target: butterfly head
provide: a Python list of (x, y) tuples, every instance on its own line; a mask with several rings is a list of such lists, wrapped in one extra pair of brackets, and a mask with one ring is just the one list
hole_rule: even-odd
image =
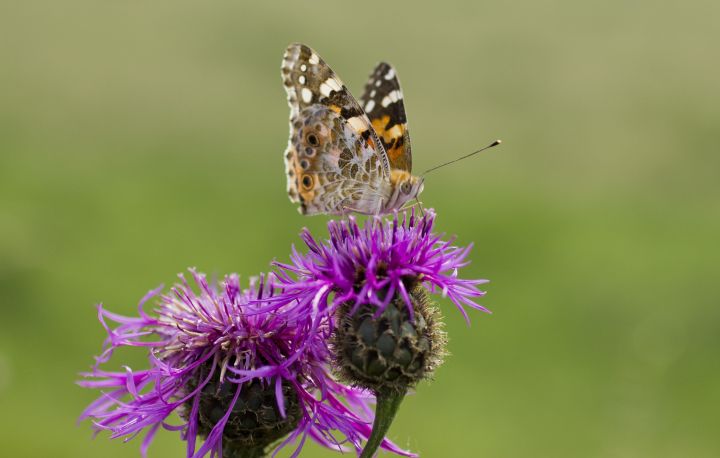
[(422, 191), (424, 186), (424, 179), (413, 175), (408, 172), (403, 170), (396, 169), (391, 171), (390, 179), (392, 191), (388, 200), (384, 206), (385, 211), (400, 209), (409, 201), (417, 198)]

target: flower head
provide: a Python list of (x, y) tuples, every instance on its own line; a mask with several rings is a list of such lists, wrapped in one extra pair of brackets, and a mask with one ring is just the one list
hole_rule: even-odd
[[(98, 430), (109, 430), (113, 437), (131, 438), (146, 430), (142, 448), (143, 456), (159, 428), (180, 431), (187, 444), (187, 457), (214, 456), (262, 457), (272, 445), (277, 444), (276, 451), (293, 442), (299, 443), (292, 455), (297, 457), (307, 436), (323, 445), (338, 450), (349, 446), (358, 452), (371, 432), (372, 416), (366, 393), (335, 382), (327, 371), (329, 324), (314, 319), (293, 304), (267, 306), (278, 291), (272, 276), (252, 280), (247, 289), (241, 289), (237, 275), (230, 275), (217, 284), (210, 284), (202, 274), (192, 271), (195, 288), (181, 275), (181, 282), (164, 295), (159, 288), (150, 292), (139, 303), (139, 317), (126, 317), (109, 312), (98, 306), (99, 319), (109, 335), (92, 371), (83, 375), (92, 379), (79, 382), (81, 386), (104, 389), (104, 393), (83, 412), (82, 418), (91, 418)], [(98, 367), (109, 361), (115, 349), (122, 347), (142, 347), (149, 350), (149, 369), (108, 372)], [(160, 298), (154, 313), (145, 313), (143, 305), (152, 298)], [(383, 446), (390, 451), (407, 456), (412, 456), (385, 439)], [(169, 423), (169, 416), (176, 411), (184, 422), (176, 426)], [(109, 321), (117, 323), (112, 329)], [(205, 439), (200, 445), (197, 437)]]
[(432, 233), (436, 214), (429, 210), (420, 218), (413, 212), (395, 216), (389, 221), (376, 217), (369, 219), (362, 229), (352, 215), (346, 220), (328, 222), (330, 239), (319, 243), (306, 228), (301, 236), (310, 251), (303, 255), (294, 249), (290, 264), (275, 263), (280, 269), (279, 276), (284, 288), (307, 302), (323, 303), (333, 293), (332, 307), (349, 303), (353, 305), (353, 313), (362, 304), (374, 305), (377, 317), (396, 297), (400, 297), (409, 308), (409, 314), (413, 314), (409, 291), (419, 284), (431, 292), (440, 292), (454, 303), (469, 322), (464, 305), (487, 312), (486, 308), (476, 303), (473, 298), (485, 295), (477, 286), (488, 282), (483, 279), (458, 279), (458, 270), (470, 263), (466, 258), (473, 245), (462, 247), (455, 246), (453, 237), (443, 241), (444, 235)]
[(451, 300), (469, 321), (465, 306), (488, 311), (472, 299), (485, 294), (477, 288), (488, 280), (458, 278), (458, 270), (470, 263), (466, 259), (472, 246), (459, 247), (432, 231), (435, 218), (433, 210), (417, 218), (413, 211), (387, 220), (377, 217), (370, 219), (361, 228), (352, 216), (342, 221), (331, 221), (328, 225), (330, 239), (320, 243), (305, 229), (301, 235), (309, 251), (304, 255), (294, 249), (289, 264), (275, 263), (279, 269), (278, 276), (284, 291), (275, 301), (277, 306), (294, 303), (315, 317), (328, 316), (332, 334), (332, 348), (336, 371), (351, 384), (374, 392), (378, 401), (373, 432), (361, 457), (371, 457), (380, 445), (407, 391), (421, 380), (429, 378), (444, 356), (446, 340), (438, 309), (430, 302), (428, 293), (440, 292)]

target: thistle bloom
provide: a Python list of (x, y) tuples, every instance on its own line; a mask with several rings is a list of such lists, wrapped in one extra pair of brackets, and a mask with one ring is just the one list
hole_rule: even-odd
[[(237, 275), (229, 275), (221, 282), (211, 285), (202, 274), (192, 271), (195, 288), (180, 274), (181, 282), (164, 295), (159, 288), (148, 293), (139, 304), (139, 317), (126, 317), (109, 312), (98, 306), (99, 319), (108, 334), (103, 350), (91, 372), (82, 374), (90, 379), (79, 382), (80, 386), (103, 389), (103, 394), (84, 411), (81, 418), (92, 419), (97, 430), (110, 430), (112, 438), (123, 437), (128, 440), (146, 430), (141, 449), (143, 456), (159, 428), (180, 432), (187, 445), (187, 457), (263, 457), (272, 445), (277, 444), (274, 455), (287, 444), (298, 443), (291, 456), (296, 458), (308, 437), (329, 448), (343, 450), (349, 447), (359, 452), (371, 431), (372, 414), (367, 394), (333, 381), (327, 369), (329, 324), (292, 303), (279, 307), (271, 300), (279, 292), (272, 276), (251, 280), (248, 288), (242, 291)], [(119, 347), (143, 347), (149, 350), (149, 369), (133, 370), (126, 366), (124, 372), (111, 372), (100, 368)], [(414, 456), (385, 440), (382, 447), (405, 456)], [(160, 299), (154, 313), (147, 313), (143, 307), (150, 298)], [(169, 416), (176, 411), (183, 422), (176, 425), (170, 423)]]
[(319, 242), (305, 229), (301, 236), (309, 251), (304, 255), (294, 249), (289, 264), (276, 263), (284, 292), (278, 299), (279, 305), (294, 301), (315, 313), (329, 316), (332, 329), (333, 356), (338, 373), (351, 384), (375, 392), (378, 401), (373, 434), (361, 456), (370, 458), (380, 444), (407, 390), (422, 380), (430, 377), (444, 356), (446, 342), (438, 309), (430, 302), (428, 293), (439, 292), (450, 299), (469, 322), (465, 306), (488, 312), (473, 299), (486, 294), (477, 287), (488, 280), (458, 278), (458, 271), (469, 263), (467, 256), (471, 248), (454, 246), (454, 239), (444, 240), (444, 235), (432, 233), (436, 213), (429, 211), (419, 218), (413, 212), (396, 215), (389, 221), (374, 216), (361, 228), (352, 216), (342, 221), (331, 221), (328, 226), (330, 236), (328, 241)]
[(419, 218), (414, 212), (402, 214), (402, 218), (396, 213), (392, 220), (386, 221), (377, 216), (369, 220), (361, 229), (354, 217), (339, 221), (330, 221), (328, 227), (330, 239), (319, 243), (306, 228), (300, 236), (310, 251), (303, 255), (294, 248), (290, 264), (275, 263), (280, 269), (279, 278), (285, 290), (294, 293), (285, 297), (299, 299), (302, 303), (328, 304), (333, 310), (343, 304), (352, 304), (352, 313), (362, 304), (373, 304), (377, 317), (398, 295), (408, 307), (411, 317), (414, 311), (408, 290), (420, 284), (430, 292), (439, 292), (454, 302), (468, 323), (469, 319), (465, 306), (488, 312), (486, 308), (476, 303), (473, 298), (486, 294), (476, 287), (489, 281), (482, 279), (458, 279), (458, 270), (469, 264), (467, 257), (473, 246), (461, 247), (453, 245), (454, 238), (443, 240), (444, 234), (434, 234), (432, 231), (436, 215), (431, 209)]

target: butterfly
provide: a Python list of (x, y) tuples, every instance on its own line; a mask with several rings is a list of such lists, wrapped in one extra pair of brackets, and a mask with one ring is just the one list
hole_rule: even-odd
[(284, 155), (287, 178), (287, 191), (291, 201), (300, 204), (299, 211), (303, 215), (357, 213), (374, 215), (388, 213), (400, 209), (409, 201), (417, 198), (423, 189), (423, 179), (411, 174), (412, 159), (410, 141), (402, 93), (395, 69), (384, 61), (375, 67), (359, 101), (354, 98), (347, 88), (320, 56), (308, 46), (297, 43), (289, 45), (284, 54), (281, 71), (290, 110), (290, 137)]

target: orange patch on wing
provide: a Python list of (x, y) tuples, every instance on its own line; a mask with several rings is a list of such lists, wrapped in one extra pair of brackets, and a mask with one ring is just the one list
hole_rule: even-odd
[(399, 139), (403, 138), (405, 130), (404, 125), (398, 124), (389, 129), (385, 129), (390, 119), (390, 115), (386, 115), (372, 120), (372, 125), (375, 131), (385, 144), (392, 144), (392, 147), (388, 148), (386, 152), (392, 163), (400, 159), (404, 153), (404, 145), (398, 145)]
[(307, 203), (312, 202), (314, 201), (315, 197), (315, 191), (300, 191), (300, 193), (299, 193), (302, 198), (303, 202)]
[(306, 202), (314, 197), (315, 191), (314, 192), (315, 184), (315, 177), (313, 176), (312, 188), (308, 190), (303, 186), (302, 179), (304, 176), (308, 174), (306, 170), (301, 167), (299, 158), (298, 158), (296, 151), (291, 160), (290, 166), (293, 172), (292, 176), (294, 187), (298, 195)]
[(372, 119), (372, 125), (377, 134), (384, 139), (386, 132), (385, 127), (389, 121), (390, 118), (389, 115), (385, 115), (379, 118)]
[(298, 170), (301, 172), (296, 181), (298, 189), (299, 194), (302, 198), (302, 202), (308, 203), (313, 202), (316, 196), (317, 178), (318, 177), (310, 175), (312, 180), (310, 184), (311, 186), (309, 189), (303, 185), (302, 178), (303, 176), (307, 175), (304, 171), (303, 173), (298, 166)]

